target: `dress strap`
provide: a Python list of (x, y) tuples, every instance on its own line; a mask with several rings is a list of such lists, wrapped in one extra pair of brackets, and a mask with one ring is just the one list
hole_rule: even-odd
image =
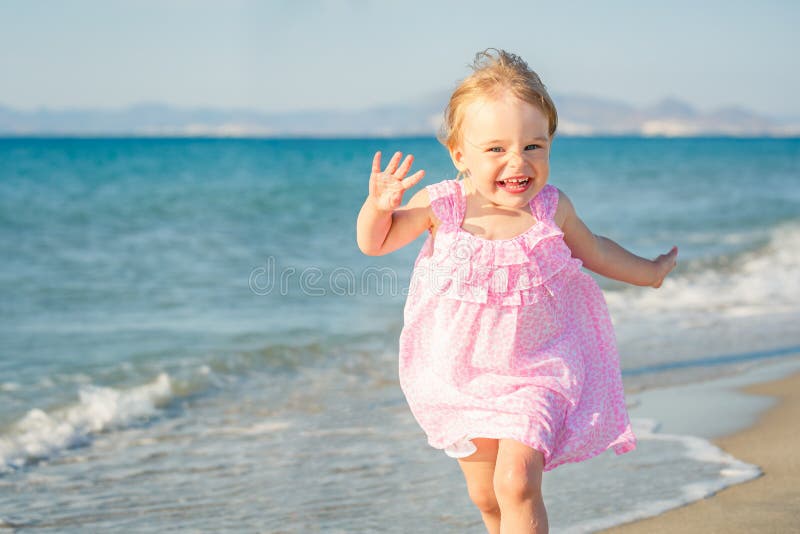
[(554, 186), (550, 184), (546, 184), (544, 188), (532, 199), (532, 206), (538, 219), (543, 220), (553, 220), (558, 205), (559, 193), (558, 189)]
[(428, 192), (433, 212), (442, 222), (460, 226), (462, 222), (464, 214), (464, 206), (462, 189), (458, 181), (454, 180), (445, 180), (425, 187)]

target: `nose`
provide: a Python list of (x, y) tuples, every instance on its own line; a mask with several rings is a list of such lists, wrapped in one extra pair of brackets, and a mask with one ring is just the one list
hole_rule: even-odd
[(522, 153), (516, 150), (510, 150), (506, 153), (508, 154), (507, 158), (508, 164), (518, 167), (523, 167), (525, 160)]

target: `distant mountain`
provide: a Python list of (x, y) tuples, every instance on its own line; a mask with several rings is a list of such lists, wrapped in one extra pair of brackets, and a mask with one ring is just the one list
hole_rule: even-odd
[[(144, 103), (117, 110), (78, 109), (22, 111), (0, 106), (0, 136), (130, 136), (286, 137), (317, 136), (324, 137), (369, 136), (435, 135), (440, 124), (442, 111), (449, 95), (438, 93), (404, 105), (383, 106), (353, 111), (316, 110), (269, 113), (243, 109), (179, 108), (156, 103)], [(559, 134), (576, 136), (609, 135), (672, 136), (800, 136), (800, 119), (781, 121), (741, 108), (723, 108), (710, 112), (701, 112), (679, 99), (667, 98), (651, 106), (639, 108), (613, 100), (581, 95), (554, 95), (559, 113)]]

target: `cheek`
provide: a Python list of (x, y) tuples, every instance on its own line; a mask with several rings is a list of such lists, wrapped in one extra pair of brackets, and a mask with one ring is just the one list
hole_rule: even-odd
[(549, 169), (549, 159), (547, 158), (543, 158), (538, 160), (533, 163), (534, 166), (541, 171), (543, 171)]

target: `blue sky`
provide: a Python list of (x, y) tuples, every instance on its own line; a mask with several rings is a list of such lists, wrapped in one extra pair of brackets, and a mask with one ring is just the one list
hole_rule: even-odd
[(22, 109), (83, 107), (114, 108), (140, 102), (158, 102), (187, 107), (253, 108), (266, 111), (328, 108), (349, 109), (409, 101), (451, 89), (468, 71), (467, 66), (476, 51), (491, 46), (516, 51), (538, 72), (552, 92), (594, 95), (642, 105), (667, 97), (680, 97), (704, 111), (733, 104), (773, 115), (800, 116), (800, 66), (796, 58), (800, 45), (800, 2), (790, 1), (630, 1), (498, 2), (415, 0), (204, 1), (174, 0), (69, 1), (7, 0), (0, 3), (0, 104)]

